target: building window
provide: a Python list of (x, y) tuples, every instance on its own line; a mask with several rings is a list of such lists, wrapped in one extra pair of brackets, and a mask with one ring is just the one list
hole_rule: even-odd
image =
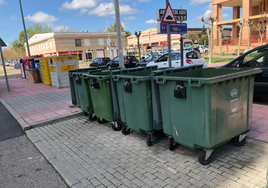
[(102, 39), (98, 39), (99, 43), (99, 45), (104, 45), (104, 40)]
[(86, 54), (86, 60), (92, 60), (92, 54), (93, 53), (89, 52), (84, 53)]
[(36, 51), (38, 51), (38, 45), (36, 45)]
[(75, 46), (78, 47), (82, 46), (81, 39), (75, 39)]
[(38, 46), (39, 48), (39, 52), (41, 49), (40, 44)]
[(48, 43), (46, 41), (46, 49), (48, 49)]
[(82, 60), (82, 54), (78, 54), (78, 60)]
[(51, 41), (49, 42), (50, 48), (51, 49), (52, 49), (52, 45)]
[(43, 50), (45, 50), (45, 43), (43, 43)]
[(266, 3), (265, 5), (266, 2), (264, 0), (263, 5), (263, 10), (265, 13), (266, 10), (266, 6), (265, 8)]
[(90, 40), (88, 39), (84, 39), (84, 45), (86, 46), (90, 46)]

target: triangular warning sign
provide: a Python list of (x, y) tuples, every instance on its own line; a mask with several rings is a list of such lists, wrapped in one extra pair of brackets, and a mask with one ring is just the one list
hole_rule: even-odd
[(162, 23), (177, 23), (177, 21), (172, 9), (169, 2), (168, 2), (163, 16), (161, 22)]

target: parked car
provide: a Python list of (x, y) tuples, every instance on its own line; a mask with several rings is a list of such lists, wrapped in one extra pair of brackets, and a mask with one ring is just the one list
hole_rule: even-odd
[(20, 63), (19, 62), (15, 62), (14, 68), (16, 69), (20, 69)]
[(5, 66), (9, 66), (9, 62), (5, 62)]
[(254, 96), (257, 97), (268, 97), (268, 44), (262, 46), (260, 46), (253, 49), (244, 53), (244, 54), (238, 57), (229, 63), (221, 67), (224, 68), (230, 68), (245, 67), (260, 68), (262, 69), (262, 73), (260, 73), (255, 76), (254, 89)]
[[(205, 59), (203, 58), (199, 52), (195, 51), (190, 51), (184, 50), (184, 54), (183, 52), (184, 58), (184, 66), (194, 65), (203, 64), (203, 68), (205, 68), (207, 67), (207, 63)], [(152, 66), (157, 65), (159, 69), (160, 68), (164, 68), (168, 67), (168, 54), (165, 54), (161, 56), (156, 60), (147, 64), (147, 66)], [(173, 51), (171, 54), (171, 59), (172, 67), (178, 67), (182, 66), (181, 63), (181, 55), (180, 51)]]
[(10, 61), (9, 66), (14, 66), (15, 64), (15, 62), (11, 62)]
[(109, 61), (110, 63), (111, 59), (108, 57), (103, 57), (99, 58), (96, 58), (91, 62), (89, 66), (91, 67), (106, 66)]
[[(140, 61), (134, 56), (130, 56), (126, 55), (125, 57), (124, 55), (124, 65), (127, 69), (128, 68), (136, 67), (136, 63)], [(119, 67), (119, 58), (118, 56), (116, 57), (108, 63), (107, 62), (107, 67)]]
[(152, 55), (148, 57), (145, 59), (144, 59), (141, 61), (137, 63), (137, 67), (142, 66), (146, 66), (149, 62), (157, 60), (162, 54), (155, 54), (153, 55)]
[(194, 47), (200, 50), (198, 51), (201, 53), (208, 53), (209, 51), (210, 50), (206, 47), (204, 46), (206, 45), (198, 45)]

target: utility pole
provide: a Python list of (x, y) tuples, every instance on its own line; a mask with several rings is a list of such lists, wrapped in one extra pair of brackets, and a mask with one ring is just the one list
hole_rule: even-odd
[(140, 47), (140, 43), (139, 39), (141, 34), (141, 31), (139, 31), (139, 34), (136, 30), (135, 33), (135, 34), (137, 38), (138, 43), (139, 57), (139, 61), (141, 61), (141, 54)]
[[(180, 48), (181, 58), (180, 56), (181, 60), (181, 66), (184, 66), (184, 45), (183, 38), (183, 34), (181, 34), (180, 41)], [(180, 8), (182, 9), (182, 5)], [(181, 22), (182, 24), (182, 21)]]
[[(170, 27), (170, 23), (167, 23), (167, 34), (168, 48), (168, 58), (169, 68), (173, 67), (172, 66), (171, 61), (171, 42)], [(169, 0), (166, 0), (166, 6), (169, 2)]]
[(0, 38), (0, 50), (2, 62), (3, 67), (5, 75), (6, 84), (7, 86), (8, 92), (10, 92), (9, 83), (8, 84), (8, 79), (6, 71), (4, 59), (2, 51), (2, 45), (3, 47), (7, 45), (3, 42), (5, 41), (1, 41), (3, 40)]
[(124, 61), (123, 54), (122, 45), (121, 28), (120, 10), (119, 5), (119, 0), (114, 0), (115, 6), (116, 23), (117, 31), (117, 35), (118, 51), (119, 61), (119, 65), (122, 69), (124, 66)]
[(107, 28), (108, 34), (109, 44), (108, 42), (107, 49), (108, 51), (109, 49), (109, 57), (111, 57), (111, 53), (110, 52), (111, 52), (110, 48), (110, 44), (109, 43), (111, 43), (111, 41), (109, 31), (109, 26), (108, 15), (108, 11), (107, 11), (109, 8), (108, 6), (106, 9), (107, 17)]
[(27, 49), (28, 55), (29, 58), (30, 56), (30, 51), (29, 47), (27, 34), (25, 24), (23, 13), (22, 7), (21, 0), (19, 0), (21, 12), (22, 19), (24, 30), (25, 37)]

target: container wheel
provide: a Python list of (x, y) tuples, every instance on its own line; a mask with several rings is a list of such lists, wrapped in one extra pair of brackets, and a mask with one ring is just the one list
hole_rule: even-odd
[(199, 163), (203, 165), (207, 165), (210, 164), (210, 163), (212, 160), (211, 154), (207, 160), (205, 160), (206, 155), (206, 151), (202, 151), (202, 154), (201, 152), (198, 158)]
[(147, 144), (149, 147), (153, 145), (152, 138), (152, 134), (147, 134)]
[(120, 131), (122, 128), (122, 126), (120, 122), (119, 121), (115, 121), (115, 123), (114, 121), (112, 127), (114, 131)]
[(102, 124), (106, 122), (105, 119), (102, 118), (98, 118), (97, 120), (99, 124)]
[(95, 115), (91, 114), (89, 116), (89, 120), (92, 121), (96, 121), (97, 117)]
[(239, 143), (239, 136), (235, 137), (232, 139), (233, 144), (236, 146), (241, 147), (239, 146), (244, 146), (246, 143), (246, 138), (244, 137)]
[(170, 152), (171, 151), (173, 151), (174, 147), (173, 138), (171, 137), (168, 138), (168, 144)]
[(84, 111), (83, 110), (83, 115), (86, 116), (88, 115), (88, 113)]
[(122, 128), (122, 132), (124, 135), (128, 135), (130, 132), (130, 127), (129, 129), (127, 125), (124, 125)]

